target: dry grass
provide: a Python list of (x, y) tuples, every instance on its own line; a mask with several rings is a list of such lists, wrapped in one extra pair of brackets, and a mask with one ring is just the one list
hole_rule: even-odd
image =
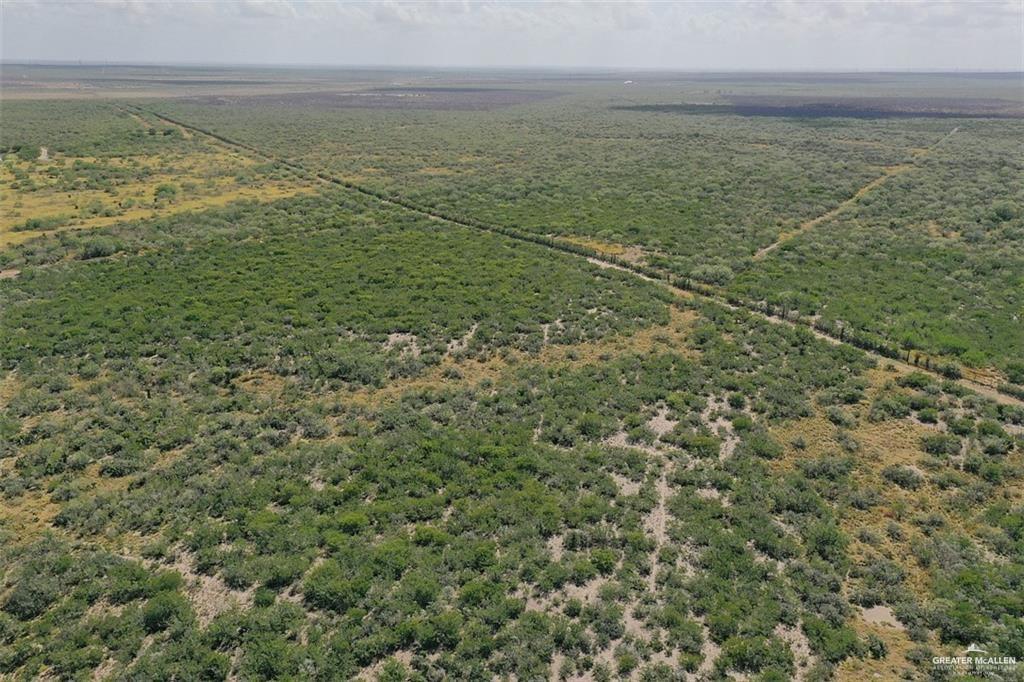
[(20, 390), (17, 375), (14, 371), (6, 373), (3, 377), (0, 377), (0, 408), (5, 408), (9, 406), (11, 400), (17, 393)]
[[(0, 247), (18, 244), (44, 233), (70, 229), (96, 228), (127, 221), (148, 219), (221, 206), (240, 200), (268, 201), (316, 191), (310, 184), (289, 180), (273, 180), (252, 175), (256, 160), (222, 147), (202, 146), (198, 151), (174, 153), (165, 156), (145, 155), (99, 159), (91, 157), (56, 157), (44, 164), (8, 158), (0, 167)], [(49, 174), (52, 168), (60, 171), (72, 169), (76, 161), (100, 165), (110, 170), (148, 173), (142, 179), (113, 184), (107, 189), (77, 189), (70, 191), (60, 189), (58, 181)], [(31, 219), (54, 220), (55, 226), (42, 230), (13, 230)], [(177, 196), (169, 200), (156, 200), (156, 189), (165, 183), (178, 188)], [(15, 169), (26, 174), (36, 188), (32, 190), (15, 187)], [(251, 176), (250, 180), (240, 179), (240, 174)]]
[(37, 490), (29, 490), (15, 497), (5, 498), (0, 506), (0, 529), (10, 532), (17, 543), (29, 542), (52, 528), (52, 522), (61, 509), (60, 505), (53, 501), (45, 491)]
[(906, 662), (906, 655), (908, 651), (918, 645), (912, 641), (902, 629), (880, 624), (870, 624), (859, 616), (851, 623), (861, 640), (873, 633), (884, 641), (888, 649), (888, 654), (885, 658), (877, 660), (869, 657), (860, 658), (852, 657), (845, 659), (836, 671), (836, 679), (840, 682), (862, 682), (866, 680), (890, 680), (905, 679), (901, 673), (910, 670), (911, 679), (916, 679), (919, 673), (910, 663)]
[[(43, 489), (32, 489), (15, 496), (3, 498), (0, 508), (0, 529), (12, 532), (17, 544), (26, 544), (35, 540), (44, 533), (54, 531), (53, 521), (62, 508), (60, 504), (54, 501), (49, 493)], [(89, 495), (102, 495), (119, 492), (126, 490), (135, 478), (131, 476), (116, 478), (100, 475), (100, 463), (92, 463), (76, 479), (75, 483), (80, 489), (89, 491)], [(0, 477), (8, 475), (14, 463), (14, 458), (0, 459)]]
[(596, 341), (569, 345), (547, 344), (539, 353), (511, 352), (504, 356), (492, 356), (485, 359), (465, 358), (448, 355), (438, 364), (417, 377), (392, 381), (382, 388), (370, 388), (346, 393), (341, 396), (345, 401), (361, 404), (375, 405), (397, 399), (406, 392), (461, 384), (474, 385), (486, 380), (497, 381), (522, 363), (531, 362), (540, 364), (581, 366), (598, 363), (623, 354), (672, 350), (696, 356), (696, 352), (686, 348), (686, 338), (697, 317), (696, 312), (670, 307), (670, 318), (667, 324), (651, 326), (628, 334), (618, 335)]
[[(883, 478), (882, 470), (891, 465), (908, 466), (920, 469), (924, 454), (919, 444), (923, 436), (938, 432), (939, 427), (905, 419), (871, 422), (866, 419), (871, 400), (894, 379), (911, 371), (909, 367), (895, 366), (891, 369), (874, 369), (864, 373), (870, 383), (864, 402), (850, 410), (857, 418), (857, 425), (847, 430), (860, 446), (853, 456), (857, 466), (851, 474), (849, 484), (854, 489), (874, 489), (880, 492), (880, 503), (868, 510), (844, 508), (839, 517), (840, 526), (850, 539), (849, 554), (854, 563), (865, 564), (880, 556), (899, 565), (906, 572), (905, 586), (920, 599), (930, 598), (932, 594), (931, 576), (917, 563), (911, 546), (924, 535), (911, 519), (921, 515), (936, 515), (942, 518), (947, 529), (965, 537), (977, 537), (977, 527), (970, 520), (949, 512), (944, 503), (947, 494), (927, 482), (916, 490), (905, 490)], [(838, 680), (881, 679), (899, 679), (901, 671), (911, 668), (903, 655), (915, 645), (900, 626), (881, 622), (868, 622), (863, 612), (858, 612), (851, 624), (861, 636), (873, 633), (886, 643), (889, 653), (883, 660), (848, 658), (838, 670)], [(815, 416), (791, 421), (772, 429), (773, 434), (786, 448), (784, 457), (773, 464), (779, 472), (793, 469), (801, 461), (841, 452), (837, 428), (824, 415), (823, 410), (817, 410)], [(858, 539), (859, 532), (867, 528), (879, 541), (870, 546)], [(903, 538), (895, 541), (886, 531), (890, 524), (899, 525)], [(1007, 490), (1005, 496), (1019, 504), (1024, 491)], [(807, 443), (805, 450), (797, 449), (791, 443), (798, 435)]]
[(591, 249), (603, 255), (607, 255), (622, 256), (626, 251), (626, 247), (619, 244), (601, 241), (584, 237), (574, 237), (562, 237), (561, 241)]
[(629, 246), (577, 236), (567, 237), (557, 237), (560, 241), (590, 249), (603, 256), (615, 256), (635, 265), (643, 265), (646, 261), (646, 252), (637, 246)]
[(451, 168), (444, 167), (428, 166), (419, 169), (417, 172), (422, 175), (433, 176), (450, 176), (458, 174), (459, 172)]
[(237, 379), (237, 385), (244, 390), (260, 395), (271, 396), (275, 396), (279, 395), (284, 391), (288, 384), (288, 380), (280, 375), (264, 370), (255, 370), (244, 374)]
[[(847, 431), (861, 447), (853, 455), (857, 465), (850, 475), (850, 486), (856, 489), (874, 489), (879, 491), (882, 502), (869, 510), (844, 509), (839, 519), (842, 529), (851, 540), (850, 555), (855, 562), (866, 560), (869, 555), (878, 554), (899, 564), (908, 573), (907, 586), (920, 597), (930, 594), (928, 575), (916, 562), (910, 549), (911, 540), (921, 534), (908, 520), (918, 513), (940, 513), (953, 528), (958, 524), (956, 519), (942, 512), (937, 491), (927, 484), (915, 491), (901, 489), (882, 477), (882, 470), (891, 465), (915, 466), (923, 455), (920, 446), (922, 436), (936, 432), (936, 428), (905, 419), (870, 422), (866, 417), (870, 401), (886, 383), (899, 373), (875, 369), (865, 373), (870, 382), (865, 401), (851, 412), (857, 412), (857, 425)], [(772, 430), (774, 435), (786, 448), (785, 456), (774, 464), (780, 471), (793, 469), (802, 461), (842, 452), (837, 429), (824, 415), (823, 410), (817, 410), (814, 416), (789, 422)], [(872, 548), (856, 539), (861, 529), (869, 529), (883, 541)], [(890, 523), (898, 523), (905, 532), (903, 540), (895, 541), (885, 532)], [(808, 446), (802, 450), (793, 447), (792, 442), (798, 435)]]

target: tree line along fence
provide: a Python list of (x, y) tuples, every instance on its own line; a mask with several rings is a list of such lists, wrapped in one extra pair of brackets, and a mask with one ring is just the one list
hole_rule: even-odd
[[(562, 252), (593, 259), (663, 284), (671, 288), (702, 296), (720, 304), (724, 303), (783, 322), (804, 326), (832, 339), (887, 358), (903, 361), (953, 380), (962, 378), (964, 374), (960, 364), (947, 358), (939, 358), (917, 349), (897, 346), (878, 334), (866, 330), (853, 328), (837, 320), (831, 321), (805, 315), (787, 306), (763, 301), (750, 301), (689, 277), (678, 276), (582, 245), (512, 227), (485, 222), (471, 216), (415, 202), (397, 194), (364, 186), (321, 171), (312, 170), (297, 162), (277, 157), (251, 145), (231, 139), (213, 131), (155, 112), (132, 106), (137, 112), (149, 114), (165, 121), (208, 136), (224, 144), (236, 147), (288, 168), (306, 177), (345, 188), (433, 219), (439, 219), (453, 224), (503, 235), (516, 240), (531, 243)], [(1008, 382), (1003, 382), (994, 387), (1002, 393), (1024, 400), (1024, 388)]]

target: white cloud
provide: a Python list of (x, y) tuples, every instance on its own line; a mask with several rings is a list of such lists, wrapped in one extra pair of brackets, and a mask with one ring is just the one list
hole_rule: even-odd
[(286, 0), (111, 0), (104, 2), (5, 0), (1, 2), (4, 60), (29, 59), (135, 61), (205, 61), (354, 64), (620, 66), (675, 68), (775, 69), (968, 68), (1024, 68), (1023, 3), (1018, 0), (963, 2), (936, 0), (817, 2), (793, 0), (730, 2), (587, 2), (580, 0), (541, 2), (499, 2), (495, 0), (342, 2)]

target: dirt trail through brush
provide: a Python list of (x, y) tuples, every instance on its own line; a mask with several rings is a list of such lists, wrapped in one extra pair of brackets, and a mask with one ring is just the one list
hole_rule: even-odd
[[(138, 123), (142, 128), (147, 129), (152, 128), (152, 125), (136, 112), (127, 109), (119, 108), (117, 109), (126, 114)], [(187, 127), (183, 125), (171, 122), (158, 116), (157, 117), (180, 131), (184, 139), (192, 139), (193, 135), (192, 131)]]
[[(817, 337), (835, 344), (853, 345), (878, 362), (916, 370), (944, 379), (943, 375), (928, 367), (914, 366), (856, 345), (816, 328), (809, 322), (784, 319), (763, 311), (753, 304), (733, 304), (723, 296), (685, 288), (665, 278), (660, 278), (637, 266), (615, 260), (597, 253), (584, 252), (570, 244), (555, 241), (542, 236), (467, 219), (446, 216), (427, 206), (421, 206), (403, 198), (373, 190), (322, 172), (313, 171), (298, 163), (277, 157), (252, 146), (156, 112), (132, 107), (136, 110), (238, 150), (242, 150), (268, 161), (281, 164), (315, 182), (345, 188), (372, 198), (384, 204), (397, 207), (436, 221), (505, 236), (509, 238), (532, 243), (586, 260), (592, 264), (615, 269), (652, 283), (675, 296), (700, 299), (734, 310), (742, 310), (773, 323), (810, 329)], [(966, 378), (953, 380), (968, 389), (1003, 404), (1024, 406), (1024, 401), (998, 391), (994, 386)], [(922, 155), (935, 148), (959, 129), (955, 129), (927, 149)]]
[(917, 167), (915, 161), (926, 156), (932, 151), (958, 131), (960, 127), (956, 127), (928, 148), (914, 155), (914, 163), (899, 164), (886, 167), (884, 173), (859, 189), (852, 196), (825, 213), (802, 223), (792, 230), (782, 232), (774, 242), (758, 250), (753, 257), (753, 261), (759, 261), (778, 248), (792, 239), (813, 229), (822, 223), (838, 215), (857, 203), (866, 195), (893, 177), (899, 175)]
[(827, 212), (800, 224), (794, 229), (780, 233), (775, 241), (757, 251), (753, 257), (753, 261), (759, 261), (778, 248), (792, 239), (813, 229), (822, 223), (843, 212), (856, 203), (864, 196), (894, 176), (913, 168), (909, 163), (887, 167), (884, 174), (876, 178), (859, 189), (855, 194)]

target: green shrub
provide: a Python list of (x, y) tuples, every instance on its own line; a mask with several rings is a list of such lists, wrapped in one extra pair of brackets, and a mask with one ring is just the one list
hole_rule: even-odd
[(742, 446), (745, 451), (754, 456), (769, 459), (775, 459), (781, 457), (784, 452), (783, 446), (765, 433), (757, 432), (749, 435), (742, 441)]
[(848, 657), (861, 655), (862, 645), (855, 632), (847, 626), (833, 627), (820, 618), (809, 616), (803, 621), (803, 629), (809, 641), (814, 652), (830, 663), (838, 663)]
[(160, 592), (149, 599), (143, 607), (142, 612), (142, 623), (147, 632), (154, 633), (166, 629), (173, 623), (177, 621), (185, 621), (190, 617), (191, 609), (187, 599), (179, 593), (173, 592)]
[(924, 478), (915, 470), (905, 466), (891, 465), (883, 469), (882, 474), (884, 478), (897, 485), (902, 488), (913, 490), (918, 489), (924, 482)]
[(60, 596), (58, 582), (51, 576), (38, 573), (23, 576), (8, 595), (3, 605), (3, 610), (21, 620), (29, 620), (43, 614)]
[(923, 450), (929, 454), (941, 456), (946, 455), (955, 455), (960, 453), (962, 445), (960, 438), (952, 434), (934, 434), (922, 437), (921, 444)]
[(94, 237), (83, 242), (80, 259), (85, 260), (108, 257), (120, 252), (123, 248), (121, 244), (113, 239), (101, 237)]
[(715, 662), (715, 668), (721, 674), (730, 671), (745, 673), (758, 673), (764, 671), (773, 671), (779, 673), (793, 673), (793, 657), (788, 647), (781, 641), (776, 638), (749, 637), (735, 636), (725, 641)]
[(306, 601), (315, 608), (343, 612), (359, 603), (369, 587), (368, 581), (362, 577), (353, 577), (350, 572), (343, 570), (336, 560), (328, 560), (312, 570), (303, 583), (303, 591)]

